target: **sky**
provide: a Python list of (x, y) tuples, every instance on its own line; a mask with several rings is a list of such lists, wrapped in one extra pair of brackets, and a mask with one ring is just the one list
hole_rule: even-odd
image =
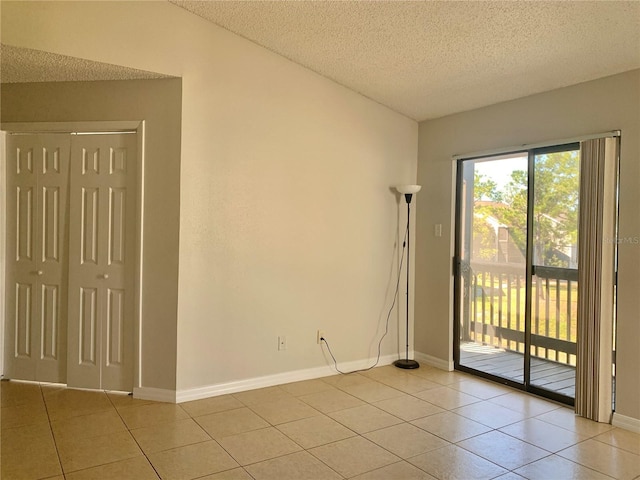
[(526, 152), (515, 155), (491, 157), (486, 159), (475, 161), (475, 171), (484, 176), (491, 179), (496, 183), (499, 190), (502, 190), (507, 183), (511, 180), (511, 173), (516, 170), (527, 170), (528, 157)]

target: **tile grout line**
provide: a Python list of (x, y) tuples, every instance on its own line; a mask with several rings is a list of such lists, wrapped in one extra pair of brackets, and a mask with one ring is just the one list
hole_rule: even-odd
[[(297, 442), (291, 438), (279, 429), (277, 425), (273, 424), (268, 420), (261, 415), (247, 404), (240, 399), (235, 396), (235, 394), (231, 394), (233, 398), (240, 402), (244, 407), (248, 409), (269, 424), (269, 427), (264, 427), (263, 429), (269, 428), (273, 428), (292, 442), (300, 448), (300, 452), (294, 452), (276, 456), (269, 459), (260, 461), (245, 465), (239, 465), (250, 477), (256, 479), (249, 473), (245, 467), (261, 463), (267, 461), (288, 456), (297, 453), (304, 452), (310, 455), (328, 468), (332, 471), (339, 475), (341, 477), (345, 478), (337, 472), (332, 468), (320, 459), (318, 458)], [(286, 393), (288, 397), (295, 399), (303, 403), (318, 412), (320, 414), (317, 416), (328, 416), (324, 413), (318, 410), (305, 402), (294, 395), (282, 389)], [(225, 449), (225, 450), (235, 461), (235, 458)], [(196, 422), (195, 418), (191, 417)], [(290, 422), (283, 422), (286, 423), (292, 423)], [(310, 416), (305, 418), (311, 418)], [(292, 420), (293, 422), (298, 420)], [(261, 430), (259, 429), (255, 430), (252, 431)], [(220, 445), (223, 449), (225, 448)]]
[[(255, 480), (255, 478), (246, 470), (245, 466), (240, 464), (236, 458), (216, 439), (195, 419), (198, 417), (193, 417), (187, 410), (181, 407), (182, 409), (195, 424), (199, 426), (209, 437), (213, 441), (231, 458), (239, 465), (231, 469), (221, 471), (216, 473), (221, 473), (225, 471), (229, 471), (237, 468), (241, 468), (248, 475)], [(214, 412), (211, 414), (226, 412), (243, 408), (247, 408), (255, 414), (259, 416), (259, 414), (248, 407), (248, 406), (231, 394), (231, 396), (241, 403), (242, 407), (232, 408), (228, 410), (224, 410), (220, 412)], [(210, 475), (211, 474), (206, 474), (200, 477), (197, 477), (193, 480), (197, 480), (197, 478), (202, 478)], [(176, 447), (168, 450), (172, 450), (183, 447)], [(268, 428), (269, 427), (258, 428), (257, 430)], [(199, 415), (201, 416), (205, 416), (210, 414)], [(271, 426), (270, 422), (266, 422), (270, 425)], [(202, 442), (196, 442), (199, 443), (204, 443)]]
[(49, 409), (45, 397), (44, 393), (42, 390), (42, 386), (40, 382), (38, 382), (38, 387), (44, 406), (47, 416), (48, 424), (51, 435), (53, 440), (54, 446), (58, 460), (59, 467), (63, 477), (66, 479), (66, 474), (64, 468), (63, 468), (57, 441), (56, 442), (56, 437), (53, 431), (51, 418), (49, 414)]
[[(463, 449), (473, 455), (475, 455), (484, 460), (488, 461), (493, 464), (508, 471), (511, 471), (487, 459), (467, 450), (460, 446), (458, 446), (456, 442), (452, 442), (436, 434), (423, 429), (420, 427), (411, 423), (412, 421), (416, 421), (420, 419), (428, 417), (435, 414), (428, 415), (411, 420), (405, 420), (397, 416), (378, 407), (372, 403), (363, 399), (356, 397), (363, 401), (368, 405), (372, 406), (381, 410), (395, 418), (399, 419), (402, 422), (391, 426), (390, 426), (372, 430), (363, 434), (355, 431), (356, 435), (368, 441), (398, 458), (399, 458), (399, 462), (394, 462), (387, 465), (363, 472), (362, 474), (366, 473), (370, 473), (396, 463), (400, 463), (404, 462), (409, 464), (423, 472), (429, 475), (430, 474), (421, 468), (410, 461), (411, 458), (415, 458), (427, 453), (435, 451), (451, 446), (456, 446)], [(400, 425), (409, 425), (425, 432), (436, 437), (448, 443), (448, 445), (436, 448), (427, 452), (425, 452), (406, 458), (402, 457), (396, 453), (395, 453), (384, 446), (377, 443), (369, 439), (365, 435), (366, 433), (370, 433), (382, 430), (393, 427)], [(368, 378), (371, 380), (384, 386), (391, 388), (411, 397), (430, 404), (435, 406), (444, 410), (444, 412), (453, 413), (450, 409), (446, 408), (440, 407), (429, 402), (408, 392), (405, 392), (389, 385), (388, 385), (381, 381), (373, 378)], [(478, 436), (483, 434), (478, 434), (468, 438), (472, 438)], [(440, 386), (449, 388), (451, 387), (444, 385)], [(333, 419), (339, 423), (341, 422), (336, 419)], [(347, 428), (349, 428), (348, 426), (340, 423)], [(497, 429), (493, 429), (490, 431), (494, 431)], [(436, 388), (441, 388), (439, 387), (433, 387)], [(412, 392), (415, 393), (420, 393), (418, 392)]]
[[(447, 442), (451, 446), (455, 446), (464, 450), (473, 455), (477, 456), (482, 459), (491, 463), (496, 466), (505, 470), (508, 472), (514, 472), (518, 469), (542, 459), (552, 456), (557, 454), (557, 452), (549, 452), (548, 450), (542, 449), (549, 454), (541, 458), (527, 463), (519, 466), (513, 469), (508, 468), (501, 465), (487, 458), (481, 456), (465, 448), (465, 447), (457, 444), (461, 442), (487, 433), (494, 432), (498, 432), (509, 436), (517, 440), (540, 449), (539, 447), (530, 443), (501, 431), (497, 428), (487, 425), (486, 426), (492, 429), (488, 432), (480, 433), (464, 439), (457, 442), (451, 442), (448, 440), (435, 434), (422, 429), (416, 425), (414, 425), (409, 421), (400, 418), (388, 412), (387, 413), (402, 421), (402, 423), (397, 424), (393, 426), (405, 424), (411, 425), (439, 438)], [(369, 378), (371, 380), (381, 385), (388, 387), (393, 388), (398, 391), (418, 399), (422, 401), (429, 402), (414, 395), (408, 392), (403, 391), (395, 388), (377, 379)], [(379, 445), (375, 442), (371, 442), (374, 444), (397, 457), (400, 458), (400, 462), (404, 461), (419, 468), (415, 465), (409, 461), (409, 458), (414, 458), (423, 454), (420, 454), (406, 459), (399, 456), (393, 452), (381, 445)], [(491, 398), (495, 398), (503, 395), (507, 395), (514, 392), (507, 392), (494, 397), (490, 397), (486, 399), (478, 397), (479, 401), (474, 403), (488, 402), (492, 403), (494, 402), (490, 402)], [(505, 408), (511, 411), (514, 411), (518, 413), (525, 413), (507, 407), (496, 403), (496, 407)], [(464, 394), (469, 395), (475, 397), (475, 395), (470, 394), (449, 386), (447, 385), (443, 385), (444, 387), (451, 388)], [(549, 412), (544, 412), (537, 415), (533, 415), (525, 418), (526, 419), (531, 419), (536, 418), (541, 415)], [(361, 398), (355, 397), (363, 401), (368, 405), (378, 408), (372, 403)], [(362, 434), (358, 432), (355, 432), (357, 436), (364, 438), (366, 440), (371, 441)], [(457, 414), (448, 408), (442, 408), (446, 412)], [(374, 430), (371, 432), (382, 430), (389, 427), (382, 427), (382, 428)], [(339, 420), (333, 419), (347, 428), (349, 426), (342, 424)], [(581, 443), (591, 438), (591, 437), (576, 443)], [(351, 394), (337, 387), (342, 391), (347, 394), (352, 395)], [(426, 418), (432, 415), (428, 415), (420, 418)], [(523, 420), (513, 422), (513, 424), (518, 423)], [(374, 471), (379, 469), (369, 470), (368, 472)], [(580, 465), (586, 468), (590, 468), (583, 465)], [(603, 473), (596, 470), (593, 470), (599, 473)], [(439, 450), (437, 448), (431, 451)], [(468, 420), (475, 421), (474, 419), (470, 419)], [(412, 421), (418, 420), (417, 418)], [(441, 448), (447, 448), (445, 447), (438, 447)], [(418, 391), (413, 393), (419, 393)], [(371, 433), (370, 431), (365, 433)], [(577, 433), (576, 431), (571, 433)], [(330, 443), (336, 443), (335, 441)], [(439, 388), (438, 386), (434, 388)], [(459, 406), (455, 408), (460, 408)], [(568, 429), (563, 429), (568, 431)], [(384, 468), (383, 466), (379, 468)], [(366, 471), (362, 473), (367, 473)], [(379, 409), (383, 411), (385, 410)], [(507, 426), (512, 424), (508, 424)], [(419, 469), (423, 471), (425, 470)]]
[[(367, 438), (365, 434), (370, 433), (394, 426), (403, 425), (409, 425), (422, 430), (420, 427), (411, 424), (410, 421), (403, 419), (374, 405), (373, 403), (355, 395), (337, 386), (336, 388), (340, 391), (365, 403), (362, 406), (371, 406), (399, 420), (400, 422), (391, 426), (383, 427), (362, 433), (354, 431), (347, 425), (339, 420), (332, 417), (328, 414), (350, 409), (349, 408), (335, 411), (336, 412), (323, 412), (319, 411), (320, 414), (336, 422), (354, 433), (354, 436), (339, 440), (316, 446), (319, 447), (339, 443), (339, 442), (355, 438), (360, 438), (385, 451), (397, 458), (398, 458), (398, 461), (390, 463), (386, 465), (362, 472), (356, 475), (357, 476), (375, 471), (397, 463), (407, 463), (424, 472), (421, 468), (413, 464), (406, 459), (393, 452), (387, 448)], [(426, 401), (386, 384), (377, 379), (368, 377), (362, 374), (361, 376), (377, 384), (396, 390), (402, 394), (416, 398), (421, 401)], [(314, 457), (333, 471), (336, 471), (334, 469), (307, 449), (302, 450), (306, 452)], [(455, 445), (455, 444), (432, 433), (424, 430), (424, 431), (441, 439), (451, 445)], [(342, 477), (341, 473), (335, 472), (337, 473)], [(349, 407), (352, 408), (360, 408), (358, 407)], [(427, 417), (419, 417), (423, 419)], [(442, 449), (446, 447), (438, 447)], [(450, 410), (444, 409), (446, 411)]]
[[(378, 428), (364, 433), (357, 432), (353, 430), (347, 425), (332, 417), (327, 413), (321, 412), (322, 414), (355, 433), (354, 437), (350, 437), (347, 439), (340, 440), (321, 445), (320, 446), (328, 445), (338, 443), (342, 441), (358, 437), (380, 448), (399, 459), (397, 462), (393, 462), (386, 465), (362, 472), (356, 475), (357, 476), (373, 472), (392, 465), (405, 462), (423, 472), (429, 474), (419, 467), (410, 462), (406, 459), (393, 452), (387, 448), (367, 438), (365, 434), (390, 428), (390, 426)], [(371, 406), (384, 412), (401, 421), (399, 423), (391, 426), (406, 425), (410, 425), (445, 441), (450, 445), (455, 445), (455, 444), (447, 440), (410, 423), (412, 421), (405, 420), (397, 416), (378, 407), (371, 402), (367, 401), (348, 392), (339, 386), (335, 386), (338, 390), (359, 400), (364, 402), (366, 405)], [(392, 386), (386, 384), (378, 379), (369, 377), (365, 375), (359, 375), (365, 378), (380, 385), (393, 389), (403, 394), (427, 403), (430, 403), (410, 393), (398, 389)], [(323, 463), (322, 460), (315, 456), (312, 452), (308, 452)], [(414, 458), (423, 454), (419, 454), (410, 458)], [(442, 410), (449, 412), (448, 408)], [(336, 410), (336, 412), (340, 411), (348, 409), (343, 409), (341, 410)], [(425, 418), (429, 416), (428, 414), (426, 417), (419, 417), (421, 418)], [(359, 407), (350, 407), (354, 409)], [(446, 447), (438, 447), (442, 449)], [(413, 419), (414, 421), (419, 419)]]
[[(140, 450), (142, 454), (145, 458), (151, 467), (154, 471), (158, 479), (162, 478), (156, 468), (148, 457), (146, 453), (141, 446), (138, 441), (135, 437), (131, 432), (131, 430), (125, 421), (122, 417), (119, 411), (116, 407), (112, 399), (108, 395), (107, 391), (103, 391), (110, 403), (113, 408), (127, 430), (127, 431)], [(116, 463), (115, 461), (110, 463)]]
[[(450, 444), (447, 446), (455, 446), (464, 450), (470, 454), (474, 455), (499, 467), (509, 472), (514, 472), (518, 469), (542, 459), (552, 456), (555, 453), (544, 450), (549, 454), (541, 458), (541, 459), (537, 459), (515, 468), (511, 469), (499, 464), (492, 460), (482, 456), (458, 444), (464, 441), (489, 433), (493, 432), (497, 432), (509, 435), (504, 432), (502, 432), (498, 429), (488, 425), (484, 425), (492, 429), (488, 432), (485, 432), (476, 434), (458, 441), (459, 442), (452, 442), (431, 432), (424, 430), (420, 427), (409, 422), (408, 420), (404, 422), (408, 424), (420, 429), (445, 441)], [(479, 399), (479, 401), (473, 403), (478, 403), (490, 401), (493, 398), (512, 393), (512, 392), (503, 393), (494, 397), (485, 398), (478, 397), (470, 393), (465, 392), (449, 385), (442, 385), (447, 388), (450, 388), (459, 392)], [(456, 407), (453, 409), (438, 407), (443, 409), (445, 412), (452, 413), (458, 415), (454, 410), (462, 407)], [(406, 459), (403, 458), (401, 459), (417, 467), (417, 468), (421, 468), (409, 461), (410, 458), (415, 458), (423, 454), (418, 454), (418, 455), (410, 457)], [(428, 401), (407, 392), (403, 392), (413, 397), (425, 402), (430, 403)], [(497, 407), (506, 408), (509, 410), (518, 412), (519, 413), (523, 413), (499, 404), (495, 404)], [(515, 437), (510, 436), (515, 439), (536, 447), (535, 445), (529, 443)], [(446, 446), (434, 449), (430, 451), (436, 451), (443, 448), (446, 448)], [(476, 421), (476, 420), (460, 415), (464, 418), (466, 418), (472, 421)], [(420, 418), (426, 418), (432, 415), (428, 415)], [(531, 416), (530, 418), (535, 418), (535, 416)], [(414, 419), (413, 421), (420, 420), (418, 419)], [(382, 382), (379, 382), (385, 385), (387, 385)], [(514, 424), (519, 422), (517, 420)], [(413, 393), (419, 393), (418, 391)], [(436, 388), (441, 388), (439, 387), (433, 387)], [(425, 470), (419, 469), (423, 471)]]

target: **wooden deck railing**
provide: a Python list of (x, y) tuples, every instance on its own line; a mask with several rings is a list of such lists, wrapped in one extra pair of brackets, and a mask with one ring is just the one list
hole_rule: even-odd
[[(525, 265), (519, 264), (484, 262), (472, 262), (464, 268), (467, 306), (463, 309), (461, 339), (523, 353), (526, 298), (526, 284)], [(532, 284), (531, 355), (574, 366), (576, 358), (577, 304), (578, 283), (577, 270), (551, 267), (534, 267)]]

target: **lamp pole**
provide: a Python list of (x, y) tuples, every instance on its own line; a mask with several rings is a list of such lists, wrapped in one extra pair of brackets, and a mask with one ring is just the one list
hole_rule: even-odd
[(394, 362), (394, 366), (404, 369), (414, 369), (419, 368), (419, 364), (416, 360), (409, 359), (409, 308), (410, 304), (409, 299), (410, 271), (410, 209), (413, 193), (417, 193), (421, 187), (418, 185), (408, 185), (396, 187), (399, 192), (404, 194), (407, 205), (407, 238), (406, 279), (406, 352), (404, 359), (400, 359)]

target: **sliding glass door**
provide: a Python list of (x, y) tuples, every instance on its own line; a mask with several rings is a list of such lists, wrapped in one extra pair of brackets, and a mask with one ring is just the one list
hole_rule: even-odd
[(460, 160), (458, 166), (458, 184), (456, 251), (456, 335), (455, 356), (456, 368), (474, 372), (569, 403), (573, 400), (575, 385), (577, 284), (577, 223), (579, 188), (579, 144), (571, 144), (550, 148), (515, 152), (504, 155)]
[(531, 386), (542, 388), (571, 398), (575, 397), (575, 378), (577, 325), (578, 261), (577, 250), (579, 191), (579, 145), (570, 148), (539, 150), (533, 152), (533, 198), (530, 242), (532, 248), (530, 317), (531, 321), (529, 382)]

